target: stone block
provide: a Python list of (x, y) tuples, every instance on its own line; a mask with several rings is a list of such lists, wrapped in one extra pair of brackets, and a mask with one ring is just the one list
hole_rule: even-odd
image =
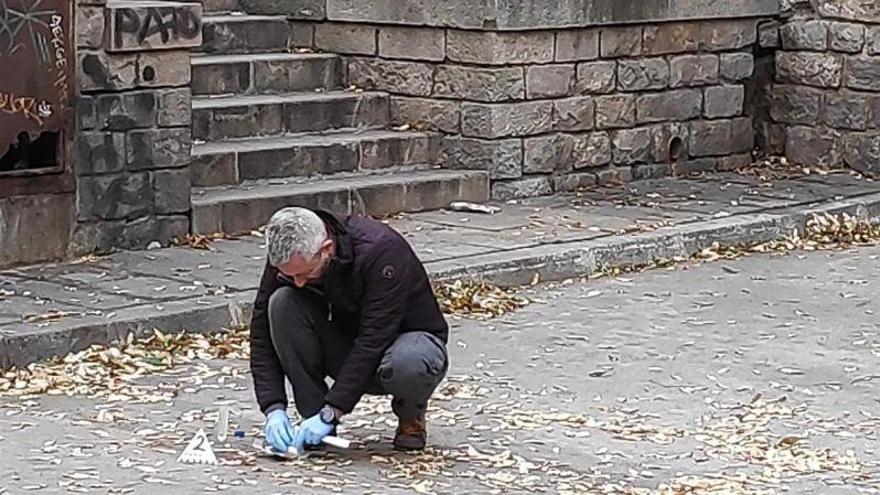
[[(328, 100), (324, 99), (301, 99), (287, 102), (278, 112), (278, 117), (281, 121), (280, 129), (289, 133), (306, 132), (318, 132), (335, 129), (350, 128), (374, 128), (387, 126), (390, 121), (389, 96), (375, 93), (351, 93), (348, 97)], [(269, 121), (269, 125), (254, 125), (254, 119), (246, 119), (241, 122), (247, 125), (244, 129), (251, 129), (253, 133), (272, 133), (274, 122)]]
[[(285, 59), (254, 60), (252, 64), (253, 82), (253, 90), (257, 93), (286, 93), (304, 91), (310, 91), (339, 88), (342, 84), (341, 58), (334, 56), (320, 56), (316, 57), (308, 57), (295, 60)], [(246, 84), (243, 89), (248, 90)]]
[(555, 60), (558, 62), (571, 62), (595, 60), (599, 55), (599, 30), (595, 29), (571, 29), (557, 32), (556, 39)]
[(691, 156), (699, 157), (708, 156), (726, 155), (751, 151), (754, 144), (753, 132), (751, 118), (744, 117), (730, 120), (700, 121), (691, 123), (689, 150)]
[(98, 91), (116, 91), (134, 88), (138, 81), (137, 60), (137, 55), (131, 54), (109, 54), (102, 51), (88, 51), (82, 50), (77, 53), (78, 60), (80, 88), (83, 92)]
[(668, 164), (638, 164), (631, 167), (632, 180), (644, 180), (664, 178), (672, 175), (672, 167)]
[(611, 140), (606, 132), (578, 134), (556, 134), (524, 139), (523, 173), (527, 174), (566, 171), (602, 166), (611, 162), (612, 154)]
[(307, 22), (290, 22), (292, 32), (290, 42), (294, 47), (311, 48), (315, 46), (314, 42), (315, 24)]
[[(192, 134), (195, 139), (204, 140), (216, 140), (230, 138), (248, 137), (254, 135), (266, 135), (277, 134), (283, 131), (282, 121), (283, 105), (259, 105), (255, 104), (208, 109), (200, 108), (194, 109), (192, 117)], [(327, 104), (327, 111), (335, 110), (336, 106)], [(310, 115), (314, 119), (323, 114)]]
[(533, 197), (548, 195), (553, 193), (553, 184), (551, 176), (537, 176), (526, 178), (495, 182), (491, 186), (491, 199), (498, 201), (506, 201), (511, 199)]
[(511, 32), (471, 31), (448, 30), (446, 37), (446, 52), (449, 60), (457, 62), (493, 65), (549, 63), (553, 61), (555, 40), (554, 32), (548, 31)]
[(724, 19), (725, 20), (707, 21), (701, 26), (700, 49), (704, 51), (723, 51), (740, 49), (753, 45), (757, 42), (757, 20), (753, 19), (736, 20)]
[(780, 22), (775, 20), (764, 22), (758, 25), (758, 45), (763, 48), (779, 48), (781, 44), (779, 32), (780, 26)]
[(808, 87), (788, 85), (774, 85), (771, 90), (771, 103), (770, 107), (771, 117), (775, 122), (790, 124), (798, 124), (813, 125), (818, 123), (820, 114), (823, 95), (822, 91)]
[(190, 130), (186, 128), (180, 128), (170, 129), (135, 130), (128, 132), (126, 145), (127, 157), (127, 169), (132, 170), (183, 167), (189, 163), (192, 144)]
[(798, 19), (789, 21), (780, 28), (780, 35), (782, 48), (786, 50), (806, 50), (823, 51), (828, 49), (829, 33), (827, 22), (820, 20), (816, 20)]
[(616, 70), (616, 62), (588, 62), (577, 65), (577, 79), (575, 87), (575, 91), (580, 94), (605, 94), (614, 92), (615, 88)]
[(324, 20), (326, 17), (326, 0), (302, 0), (286, 1), (280, 2), (276, 0), (236, 0), (240, 5), (232, 10), (244, 11), (252, 15), (269, 15), (286, 16), (290, 18), (304, 20)]
[(654, 163), (677, 163), (689, 159), (689, 124), (681, 122), (674, 122), (663, 124), (655, 125), (651, 127), (652, 139), (652, 158)]
[(744, 103), (744, 87), (740, 85), (730, 85), (728, 86), (716, 86), (705, 88), (704, 93), (704, 116), (711, 119), (737, 116), (742, 114)]
[(872, 26), (867, 29), (866, 38), (866, 50), (869, 55), (880, 55), (880, 26)]
[(870, 97), (871, 103), (870, 102), (871, 121), (871, 127), (874, 128), (880, 129), (880, 96)]
[(192, 97), (190, 88), (178, 88), (174, 89), (163, 90), (157, 93), (158, 110), (157, 121), (160, 126), (165, 127), (188, 126), (191, 124), (192, 111)]
[(407, 125), (420, 130), (434, 130), (458, 135), (461, 131), (460, 125), (461, 117), (461, 101), (394, 96), (391, 99), (391, 115), (395, 126)]
[(553, 129), (553, 104), (549, 101), (536, 101), (532, 102), (508, 103), (498, 103), (488, 104), (463, 102), (462, 107), (462, 133), (467, 136), (489, 138), (524, 136), (548, 132)]
[(531, 99), (548, 98), (568, 96), (572, 94), (572, 89), (575, 82), (575, 64), (559, 64), (555, 65), (537, 65), (526, 67), (526, 85), (527, 97)]
[(522, 170), (524, 174), (547, 173), (571, 168), (570, 162), (573, 148), (574, 136), (567, 134), (553, 134), (544, 136), (523, 139), (524, 153)]
[(701, 31), (701, 24), (694, 22), (686, 22), (684, 23), (668, 23), (645, 26), (643, 47), (645, 55), (659, 55), (692, 52), (699, 50)]
[(741, 52), (725, 53), (720, 55), (720, 76), (727, 81), (736, 82), (748, 79), (754, 74), (754, 57), (751, 53)]
[(233, 152), (220, 154), (195, 156), (189, 166), (191, 178), (192, 186), (201, 187), (208, 187), (237, 184), (239, 181), (239, 177), (236, 156)]
[(613, 163), (617, 165), (631, 165), (639, 163), (647, 163), (652, 160), (653, 150), (653, 136), (650, 128), (637, 128), (635, 129), (626, 129), (613, 132), (612, 140), (613, 146)]
[(77, 177), (77, 205), (78, 219), (83, 221), (98, 220), (110, 220), (135, 217), (148, 214), (152, 210), (153, 196), (148, 174), (144, 172), (136, 173), (127, 172), (119, 174)]
[(73, 227), (75, 223), (75, 194), (49, 194), (47, 195), (31, 195), (0, 198), (0, 267), (12, 264), (28, 264), (63, 258), (67, 256)]
[(96, 120), (97, 128), (101, 130), (121, 131), (139, 128), (154, 127), (157, 122), (158, 107), (155, 92), (151, 91), (132, 91), (134, 92), (102, 94), (96, 97)]
[(593, 187), (597, 185), (597, 178), (595, 174), (587, 172), (583, 172), (579, 173), (575, 172), (562, 175), (553, 176), (554, 184), (554, 190), (558, 193), (574, 192), (579, 191)]
[(173, 240), (182, 240), (186, 235), (190, 233), (190, 220), (188, 216), (174, 215), (172, 216), (164, 216), (156, 217), (155, 222), (155, 236), (153, 240), (160, 242), (164, 246), (170, 245)]
[(606, 165), (612, 162), (612, 145), (611, 138), (607, 132), (594, 132), (593, 133), (579, 134), (574, 135), (574, 140), (572, 148), (571, 165), (576, 170)]
[(433, 80), (433, 69), (430, 64), (414, 62), (391, 61), (375, 58), (353, 58), (349, 60), (348, 71), (349, 82), (358, 86), (412, 96), (429, 96), (432, 90)]
[(520, 67), (498, 68), (483, 68), (453, 65), (438, 65), (435, 71), (433, 93), (436, 96), (450, 97), (460, 99), (491, 102), (525, 98), (525, 81), (524, 70)]
[(436, 154), (432, 148), (432, 139), (428, 136), (405, 136), (376, 139), (366, 139), (361, 142), (359, 165), (361, 169), (372, 170), (397, 166), (407, 166), (432, 164), (436, 158)]
[(634, 60), (623, 60), (617, 63), (617, 85), (619, 90), (624, 91), (640, 91), (654, 89), (663, 89), (669, 84), (670, 74), (669, 63), (663, 58), (642, 58)]
[(368, 25), (331, 23), (320, 23), (315, 25), (314, 42), (316, 48), (329, 52), (346, 54), (375, 55), (377, 51), (376, 28)]
[(815, 7), (819, 14), (824, 17), (839, 18), (852, 20), (869, 23), (876, 23), (880, 16), (880, 4), (871, 0), (815, 0)]
[(105, 21), (104, 8), (95, 6), (81, 6), (76, 9), (76, 46), (81, 48), (94, 49), (102, 49), (104, 38)]
[(844, 137), (844, 146), (843, 159), (846, 164), (853, 169), (871, 176), (877, 176), (880, 172), (880, 133), (850, 133)]
[(668, 121), (678, 121), (689, 120), (700, 116), (703, 104), (703, 96), (700, 89), (682, 89), (680, 90), (671, 90), (660, 93), (646, 94), (641, 95), (637, 98), (636, 105), (637, 123), (648, 123)]
[(193, 92), (198, 95), (225, 94), (229, 93), (240, 94), (246, 93), (251, 89), (252, 79), (252, 69), (250, 61), (243, 60), (232, 63), (228, 63), (205, 65), (194, 64), (191, 68), (191, 82), (190, 86)]
[(76, 137), (76, 157), (75, 170), (78, 175), (101, 174), (121, 171), (125, 166), (126, 159), (125, 152), (125, 133), (97, 132), (79, 132)]
[(593, 129), (594, 125), (595, 104), (592, 97), (572, 97), (574, 98), (558, 99), (553, 101), (554, 113), (555, 130), (566, 131), (583, 131)]
[(294, 35), (293, 24), (283, 17), (244, 16), (233, 18), (227, 17), (224, 22), (205, 22), (203, 29), (203, 43), (199, 51), (212, 54), (242, 54), (287, 51), (293, 43)]
[(836, 88), (840, 86), (843, 72), (843, 57), (827, 53), (799, 52), (777, 52), (776, 57), (777, 81), (784, 83), (800, 84), (825, 88)]
[(862, 51), (865, 45), (866, 36), (865, 35), (865, 27), (859, 24), (839, 22), (831, 22), (829, 25), (829, 45), (832, 50), (847, 53), (858, 53)]
[(683, 87), (717, 84), (719, 80), (720, 61), (718, 55), (685, 55), (674, 57), (670, 61), (670, 87), (674, 88)]
[(595, 121), (597, 129), (609, 129), (635, 126), (636, 120), (636, 97), (633, 95), (610, 95), (593, 98), (596, 105), (596, 112)]
[(143, 87), (188, 86), (191, 80), (191, 68), (189, 51), (174, 51), (152, 52), (139, 54), (137, 58), (137, 85)]
[(88, 130), (96, 128), (97, 122), (95, 98), (91, 96), (80, 95), (76, 97), (75, 109), (76, 107), (76, 124), (77, 130)]
[(603, 186), (606, 185), (621, 185), (633, 181), (632, 167), (612, 167), (595, 172), (597, 185)]
[(150, 51), (168, 49), (196, 48), (202, 45), (202, 5), (197, 2), (184, 2), (165, 1), (161, 2), (123, 2), (108, 4), (106, 8), (109, 31), (107, 52)]
[(820, 167), (825, 168), (838, 166), (841, 162), (841, 150), (838, 144), (842, 142), (840, 134), (835, 130), (820, 129), (808, 127), (795, 126), (786, 129), (785, 146), (785, 153), (788, 160), (794, 164), (811, 167)]
[(444, 137), (441, 146), (445, 164), (452, 169), (468, 169), (488, 171), (492, 179), (514, 178), (522, 176), (523, 144), (521, 139), (487, 140), (459, 137)]
[(868, 125), (871, 102), (867, 96), (848, 93), (835, 93), (826, 95), (824, 111), (822, 115), (822, 121), (831, 127), (838, 129), (859, 130), (863, 130), (867, 129)]
[(880, 57), (862, 56), (857, 56), (848, 58), (846, 65), (846, 75), (847, 87), (855, 89), (874, 91), (880, 91)]
[(617, 58), (622, 57), (637, 56), (642, 53), (642, 42), (643, 30), (641, 26), (633, 26), (631, 27), (625, 27), (603, 28), (600, 35), (600, 53), (602, 58)]
[(420, 28), (383, 26), (379, 31), (378, 38), (378, 53), (380, 57), (419, 60), (443, 61), (445, 57), (445, 33), (443, 29), (429, 28)]
[(190, 171), (184, 168), (183, 169), (159, 170), (150, 172), (150, 181), (153, 192), (154, 204), (154, 212), (161, 214), (187, 213), (191, 207), (190, 199), (191, 193)]

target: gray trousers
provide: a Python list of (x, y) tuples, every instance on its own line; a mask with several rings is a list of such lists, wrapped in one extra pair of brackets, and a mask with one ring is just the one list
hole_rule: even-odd
[[(269, 299), (268, 312), (272, 343), (287, 378), (292, 386), (296, 407), (301, 416), (306, 418), (318, 413), (324, 404), (324, 397), (328, 390), (326, 376), (336, 379), (354, 343), (356, 329), (351, 327), (352, 323), (328, 319), (328, 308), (317, 298), (301, 295), (291, 287), (283, 287), (276, 290)], [(428, 400), (445, 375), (448, 368), (447, 346), (438, 338), (428, 332), (412, 331), (400, 335), (385, 353), (366, 393), (373, 395), (391, 395), (393, 412), (403, 421), (418, 417), (424, 413)]]

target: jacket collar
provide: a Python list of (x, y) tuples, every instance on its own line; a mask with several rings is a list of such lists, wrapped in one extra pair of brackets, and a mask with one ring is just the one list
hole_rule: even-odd
[(341, 219), (332, 213), (324, 210), (313, 210), (320, 217), (327, 227), (328, 231), (334, 242), (335, 250), (336, 251), (328, 269), (333, 270), (353, 265), (354, 260), (354, 253), (351, 238), (345, 224)]

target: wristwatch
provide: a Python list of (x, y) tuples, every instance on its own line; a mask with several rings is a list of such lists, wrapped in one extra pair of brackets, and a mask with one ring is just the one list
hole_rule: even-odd
[(320, 411), (320, 418), (324, 423), (335, 426), (339, 424), (339, 418), (334, 408), (326, 404)]

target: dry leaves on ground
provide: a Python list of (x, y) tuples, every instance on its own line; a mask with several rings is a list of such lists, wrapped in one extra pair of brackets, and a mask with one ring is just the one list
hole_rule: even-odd
[(122, 347), (111, 347), (95, 345), (83, 351), (74, 353), (45, 363), (36, 363), (20, 368), (13, 368), (0, 373), (0, 395), (26, 395), (44, 393), (89, 395), (96, 397), (124, 394), (135, 379), (185, 363), (207, 358), (245, 358), (249, 355), (248, 330), (239, 328), (211, 335), (187, 333), (168, 335), (156, 330), (148, 339), (138, 340), (131, 333)]
[(460, 315), (467, 315), (485, 318), (497, 317), (516, 310), (527, 305), (530, 301), (517, 295), (513, 289), (504, 289), (484, 281), (472, 280), (458, 280), (453, 282), (440, 283), (434, 289), (443, 312)]

